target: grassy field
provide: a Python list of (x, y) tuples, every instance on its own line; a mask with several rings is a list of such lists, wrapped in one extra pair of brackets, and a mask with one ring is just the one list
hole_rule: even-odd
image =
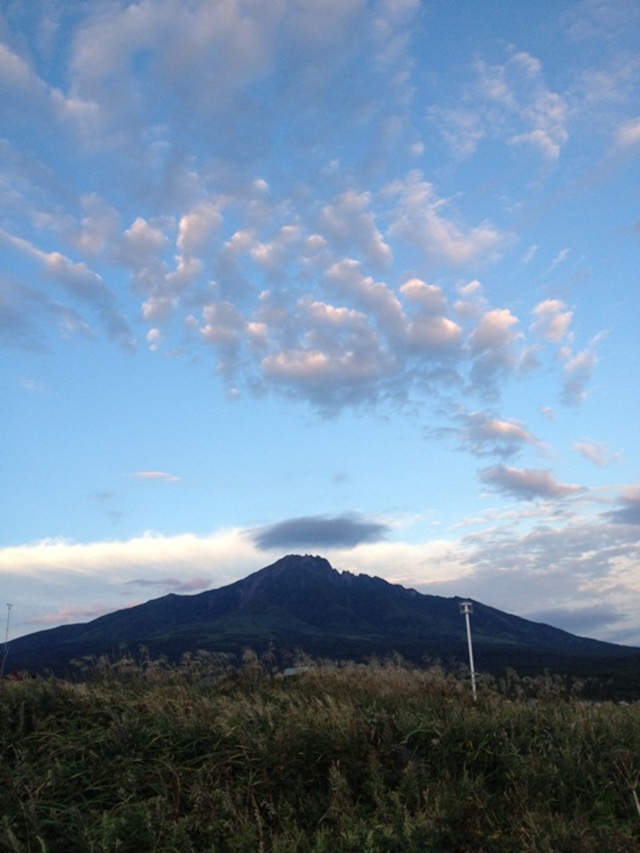
[(311, 664), (292, 678), (268, 673), (269, 663), (247, 651), (241, 670), (230, 673), (222, 660), (205, 653), (185, 658), (181, 666), (171, 668), (157, 661), (86, 662), (76, 682), (43, 678), (0, 683), (0, 851), (71, 853), (83, 851), (222, 851), (273, 852), (457, 851), (541, 851), (593, 853), (640, 850), (640, 705), (591, 704), (579, 699), (579, 686), (557, 677), (520, 678), (513, 672), (502, 680), (479, 677), (478, 701), (473, 703), (467, 678), (438, 668), (416, 669), (397, 661), (343, 666)]

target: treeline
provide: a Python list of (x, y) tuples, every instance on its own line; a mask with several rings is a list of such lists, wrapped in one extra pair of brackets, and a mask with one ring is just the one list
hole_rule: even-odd
[(640, 705), (586, 702), (578, 682), (552, 675), (524, 678), (509, 670), (503, 678), (478, 676), (478, 702), (473, 702), (468, 677), (438, 667), (416, 668), (399, 660), (339, 665), (300, 661), (290, 674), (275, 673), (268, 662), (247, 651), (240, 669), (231, 669), (225, 658), (205, 653), (185, 657), (179, 666), (127, 657), (114, 663), (104, 659), (79, 662), (79, 681), (32, 678), (0, 683), (0, 850), (69, 853), (91, 851), (210, 851), (286, 853), (390, 851), (548, 851), (584, 853), (640, 851)]

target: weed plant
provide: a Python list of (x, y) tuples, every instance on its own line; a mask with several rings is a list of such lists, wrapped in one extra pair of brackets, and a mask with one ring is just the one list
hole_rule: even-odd
[(511, 671), (503, 680), (480, 676), (475, 704), (465, 673), (451, 674), (436, 666), (418, 670), (398, 660), (340, 665), (300, 661), (297, 675), (285, 677), (249, 650), (240, 669), (232, 670), (228, 659), (205, 653), (185, 657), (179, 666), (127, 656), (114, 663), (105, 659), (79, 662), (79, 680), (27, 679), (0, 683), (0, 850), (16, 853), (145, 853), (151, 851), (243, 853), (306, 853), (438, 851), (456, 853), (491, 851), (578, 853), (640, 851), (640, 705), (591, 704), (578, 698), (575, 685), (553, 675), (523, 680)]

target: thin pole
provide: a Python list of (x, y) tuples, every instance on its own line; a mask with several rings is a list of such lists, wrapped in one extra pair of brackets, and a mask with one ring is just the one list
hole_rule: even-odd
[(469, 657), (471, 676), (473, 698), (475, 702), (477, 698), (476, 680), (474, 663), (472, 641), (470, 623), (470, 615), (467, 609), (464, 614), (465, 616)]
[(9, 645), (9, 634), (10, 614), (13, 606), (11, 603), (7, 603), (7, 613), (5, 633), (4, 646), (2, 660), (0, 668), (0, 678), (4, 678), (6, 660), (8, 655)]
[(476, 681), (471, 634), (470, 621), (470, 614), (473, 610), (473, 603), (470, 601), (462, 601), (460, 604), (460, 611), (465, 617), (468, 646), (469, 661), (471, 676), (473, 698), (475, 702), (477, 698)]

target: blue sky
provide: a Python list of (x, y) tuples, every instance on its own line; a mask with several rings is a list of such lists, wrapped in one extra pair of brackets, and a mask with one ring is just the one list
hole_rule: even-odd
[(288, 553), (322, 553), (339, 569), (373, 574), (432, 594), (469, 596), (498, 608), (601, 639), (640, 645), (640, 546), (638, 267), (640, 243), (640, 8), (635, 0), (519, 3), (394, 0), (285, 0), (259, 4), (239, 0), (15, 1), (0, 11), (0, 321), (2, 401), (0, 584), (11, 611), (12, 636), (93, 617), (170, 592), (195, 592), (232, 582)]

